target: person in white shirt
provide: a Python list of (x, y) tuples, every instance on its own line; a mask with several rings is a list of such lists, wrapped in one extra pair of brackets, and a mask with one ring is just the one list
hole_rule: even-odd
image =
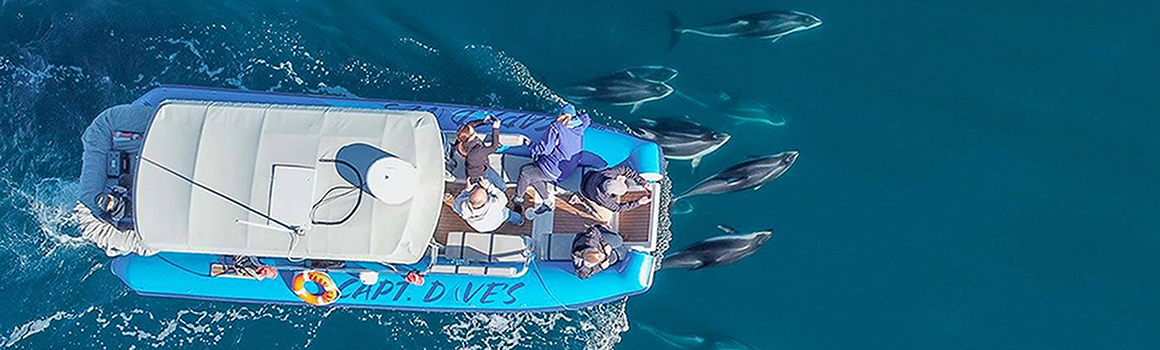
[(515, 225), (522, 225), (524, 220), (522, 215), (507, 208), (508, 199), (503, 189), (495, 184), (504, 184), (494, 178), (499, 175), (490, 170), (486, 176), (474, 179), (469, 177), (467, 185), (455, 198), (452, 204), (452, 209), (474, 229), (479, 232), (493, 232), (506, 222)]

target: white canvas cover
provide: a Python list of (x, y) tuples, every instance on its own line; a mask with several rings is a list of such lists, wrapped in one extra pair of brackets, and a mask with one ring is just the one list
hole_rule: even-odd
[[(135, 185), (136, 225), (147, 246), (154, 250), (216, 254), (414, 263), (422, 257), (435, 229), (441, 205), (444, 163), (441, 136), (436, 119), (428, 112), (275, 105), (170, 101), (161, 105), (147, 133)], [(152, 161), (262, 212), (278, 211), (304, 213), (331, 187), (353, 185), (339, 175), (335, 164), (318, 161), (323, 158), (334, 158), (341, 147), (355, 143), (369, 144), (415, 166), (419, 180), (411, 200), (391, 206), (366, 195), (354, 216), (341, 226), (306, 225), (306, 221), (288, 223), (307, 227), (291, 253), (291, 233), (241, 223), (237, 220), (278, 226), (149, 162)], [(322, 207), (317, 213), (320, 218), (339, 219), (355, 205), (355, 196), (349, 196)], [(271, 198), (297, 198), (296, 203), (270, 203)], [(301, 215), (289, 215), (281, 221), (304, 221)], [(312, 169), (312, 174), (286, 170), (294, 167)], [(298, 191), (303, 193), (273, 193), (275, 186), (280, 191)]]

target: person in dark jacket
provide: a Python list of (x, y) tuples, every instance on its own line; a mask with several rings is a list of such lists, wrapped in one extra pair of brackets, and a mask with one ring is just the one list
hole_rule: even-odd
[[(500, 120), (490, 115), (483, 119), (469, 122), (460, 127), (456, 134), (457, 138), (455, 149), (457, 153), (465, 159), (465, 169), (467, 180), (477, 180), (489, 171), (489, 164), (488, 157), (499, 148), (499, 132), (501, 124)], [(490, 119), (492, 127), (491, 143), (485, 144), (483, 135), (479, 134), (476, 129), (487, 124)]]
[(626, 165), (622, 165), (603, 170), (588, 172), (583, 178), (581, 184), (581, 196), (613, 212), (619, 212), (626, 211), (651, 202), (651, 198), (647, 195), (635, 201), (621, 203), (621, 197), (627, 192), (629, 187), (628, 180), (640, 186), (647, 186), (648, 182), (635, 171)]
[(586, 279), (599, 272), (604, 270), (622, 260), (628, 250), (623, 244), (623, 239), (616, 233), (608, 230), (599, 225), (589, 226), (584, 233), (579, 234), (574, 238), (572, 251), (573, 263), (577, 276), (582, 279)]
[(528, 146), (534, 162), (521, 167), (517, 183), (517, 195), (513, 202), (519, 207), (523, 207), (523, 195), (529, 188), (533, 189), (540, 198), (547, 201), (536, 211), (541, 211), (552, 205), (548, 200), (552, 196), (547, 184), (556, 182), (571, 175), (579, 163), (579, 155), (583, 149), (583, 138), (584, 130), (592, 123), (587, 113), (578, 114), (574, 106), (568, 103), (561, 108), (559, 115), (542, 137)]

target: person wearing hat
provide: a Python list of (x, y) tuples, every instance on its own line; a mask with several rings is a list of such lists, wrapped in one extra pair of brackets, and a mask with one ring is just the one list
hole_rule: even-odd
[(586, 112), (578, 114), (576, 108), (570, 104), (565, 104), (560, 110), (559, 115), (540, 139), (533, 142), (528, 146), (534, 162), (523, 166), (520, 170), (517, 183), (516, 197), (513, 201), (517, 207), (522, 208), (524, 199), (523, 195), (531, 188), (537, 196), (545, 201), (536, 211), (541, 212), (554, 204), (548, 200), (551, 194), (547, 185), (568, 177), (576, 168), (580, 159), (579, 155), (583, 149), (583, 134), (592, 121)]
[(580, 279), (586, 279), (599, 272), (604, 270), (622, 260), (629, 250), (623, 244), (623, 240), (617, 233), (610, 231), (599, 225), (588, 226), (585, 232), (579, 234), (574, 238), (572, 251), (573, 265), (575, 272)]

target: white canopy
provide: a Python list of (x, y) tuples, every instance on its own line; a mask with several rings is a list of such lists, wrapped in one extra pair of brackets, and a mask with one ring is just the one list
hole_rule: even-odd
[[(136, 225), (147, 246), (159, 251), (217, 254), (414, 263), (421, 259), (435, 229), (441, 206), (444, 162), (441, 135), (436, 119), (428, 112), (274, 105), (169, 101), (161, 105), (147, 133), (136, 180), (135, 193)], [(350, 220), (338, 226), (310, 225), (310, 208), (333, 186), (353, 186), (352, 169), (322, 160), (353, 156), (371, 159), (345, 159), (357, 168), (391, 155), (415, 167), (417, 182), (410, 199), (398, 204), (387, 204), (366, 194)], [(353, 194), (320, 206), (314, 216), (319, 221), (338, 221), (355, 207), (357, 196)], [(306, 229), (291, 251), (291, 233), (221, 196), (226, 196), (290, 225), (300, 225)], [(342, 154), (338, 150), (354, 145), (364, 150)], [(198, 187), (181, 177), (206, 186), (209, 190)], [(366, 167), (357, 171), (366, 179)]]

